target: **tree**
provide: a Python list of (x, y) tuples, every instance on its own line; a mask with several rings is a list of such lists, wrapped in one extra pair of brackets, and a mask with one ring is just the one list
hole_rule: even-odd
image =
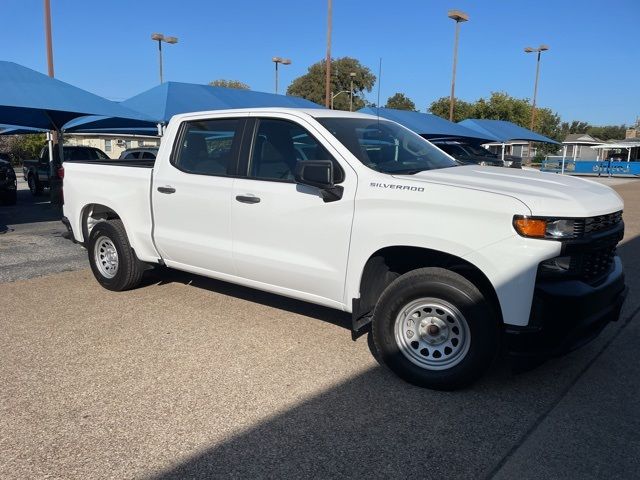
[(403, 110), (416, 111), (416, 108), (414, 102), (402, 93), (395, 93), (394, 95), (388, 98), (385, 107), (394, 109)]
[(240, 81), (236, 80), (217, 79), (208, 83), (210, 86), (230, 88), (240, 89), (244, 89), (249, 90), (250, 86)]
[[(353, 77), (353, 109), (357, 110), (365, 106), (364, 92), (371, 92), (376, 80), (375, 76), (367, 67), (362, 65), (358, 60), (350, 57), (344, 57), (331, 61), (331, 90), (334, 96), (334, 109), (349, 110), (350, 100), (350, 91), (352, 78), (349, 73), (357, 74)], [(325, 105), (325, 87), (326, 61), (320, 61), (310, 66), (306, 74), (294, 79), (287, 89), (287, 94), (301, 97), (321, 105)]]
[[(470, 103), (456, 99), (455, 104), (453, 121), (456, 122), (469, 118), (473, 118), (473, 105)], [(429, 108), (429, 112), (435, 115), (439, 116), (448, 120), (449, 118), (449, 113), (450, 97), (443, 97), (432, 102)]]
[(0, 140), (0, 152), (9, 154), (13, 164), (17, 164), (21, 161), (27, 159), (34, 159), (39, 155), (40, 151), (46, 144), (46, 138), (45, 134), (31, 134), (27, 135), (9, 135), (3, 136)]
[(624, 139), (626, 134), (627, 126), (625, 125), (621, 125), (617, 126), (613, 125), (609, 125), (607, 126), (589, 126), (586, 133), (601, 140), (605, 141), (615, 139)]

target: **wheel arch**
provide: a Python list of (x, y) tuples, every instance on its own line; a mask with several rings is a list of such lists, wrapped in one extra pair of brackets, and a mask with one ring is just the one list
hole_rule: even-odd
[(120, 215), (114, 210), (112, 208), (102, 204), (96, 203), (91, 203), (84, 206), (81, 212), (80, 218), (81, 224), (80, 223), (82, 237), (82, 241), (86, 244), (89, 238), (90, 232), (97, 222), (117, 219), (124, 221)]
[(359, 285), (360, 298), (353, 299), (353, 330), (359, 330), (359, 324), (364, 325), (369, 322), (363, 322), (361, 318), (370, 316), (381, 294), (393, 280), (403, 274), (419, 268), (430, 267), (440, 267), (458, 273), (475, 285), (489, 302), (496, 313), (501, 324), (504, 323), (501, 305), (494, 286), (480, 268), (468, 261), (460, 257), (449, 253), (422, 247), (397, 245), (381, 248), (369, 256), (362, 270)]

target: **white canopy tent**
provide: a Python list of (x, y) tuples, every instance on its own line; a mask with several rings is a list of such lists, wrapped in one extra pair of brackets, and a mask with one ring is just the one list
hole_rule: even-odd
[(596, 145), (589, 148), (600, 150), (599, 157), (604, 158), (604, 150), (623, 149), (627, 149), (627, 161), (628, 163), (631, 159), (632, 148), (640, 147), (640, 140), (635, 141), (622, 141), (611, 143), (605, 143), (600, 145)]

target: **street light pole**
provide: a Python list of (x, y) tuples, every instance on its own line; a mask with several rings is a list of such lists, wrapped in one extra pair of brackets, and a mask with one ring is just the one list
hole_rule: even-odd
[(351, 79), (350, 86), (350, 110), (348, 111), (352, 112), (353, 110), (353, 95), (354, 79), (356, 75), (356, 73), (355, 72), (351, 72), (350, 75), (350, 81)]
[(272, 60), (275, 64), (275, 94), (278, 94), (278, 79), (279, 81), (278, 72), (278, 64), (289, 65), (291, 64), (291, 60), (286, 58), (278, 57), (272, 57)]
[(470, 17), (465, 13), (458, 10), (450, 10), (448, 13), (448, 17), (452, 19), (456, 22), (454, 47), (453, 62), (452, 75), (450, 99), (449, 120), (453, 121), (455, 97), (455, 83), (457, 60), (457, 55), (459, 36), (460, 23), (468, 21)]
[(170, 44), (174, 44), (178, 43), (178, 38), (171, 36), (165, 36), (160, 33), (152, 33), (151, 39), (158, 42), (159, 62), (159, 66), (160, 84), (164, 83), (163, 82), (163, 67), (162, 46), (162, 42)]
[(541, 55), (543, 51), (549, 50), (549, 46), (543, 44), (536, 48), (527, 47), (524, 49), (525, 53), (530, 53), (537, 52), (536, 73), (534, 87), (534, 93), (532, 103), (532, 109), (530, 126), (530, 130), (534, 130), (535, 123), (536, 105), (539, 74)]
[(342, 90), (333, 95), (333, 91), (330, 92), (331, 96), (330, 107), (333, 111), (334, 108), (334, 99), (343, 93), (349, 93), (351, 92), (344, 90)]

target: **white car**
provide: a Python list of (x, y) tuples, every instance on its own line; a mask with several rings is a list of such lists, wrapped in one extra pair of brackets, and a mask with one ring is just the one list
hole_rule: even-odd
[(275, 108), (203, 112), (175, 116), (169, 124), (155, 162), (64, 162), (64, 218), (76, 241), (85, 244), (95, 278), (108, 290), (134, 289), (148, 265), (158, 264), (352, 312), (354, 337), (370, 327), (380, 357), (396, 374), (416, 385), (439, 389), (456, 389), (478, 378), (502, 348), (521, 355), (557, 354), (570, 349), (597, 335), (608, 322), (618, 319), (626, 291), (621, 262), (614, 252), (623, 235), (622, 200), (610, 187), (571, 177), (490, 167), (463, 166), (419, 136), (393, 122), (369, 115), (328, 110)]

